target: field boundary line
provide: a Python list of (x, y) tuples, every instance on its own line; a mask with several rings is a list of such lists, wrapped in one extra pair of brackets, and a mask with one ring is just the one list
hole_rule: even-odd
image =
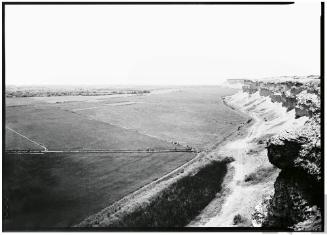
[(175, 152), (186, 153), (184, 152), (193, 153), (198, 153), (197, 151), (190, 149), (173, 149), (153, 150), (149, 150), (151, 151), (145, 150), (112, 150), (108, 149), (98, 150), (97, 149), (91, 150), (93, 149), (85, 150), (31, 150), (27, 149), (23, 150), (17, 150), (11, 149), (13, 150), (7, 150), (4, 152), (13, 154), (17, 153), (18, 154), (23, 153), (27, 154), (46, 153), (150, 153), (170, 153)]
[(22, 137), (35, 144), (43, 148), (45, 150), (43, 151), (48, 151), (48, 149), (43, 145), (42, 144), (32, 140), (20, 133), (14, 130), (9, 127), (6, 126), (6, 130), (7, 129), (15, 133), (16, 134), (17, 134)]

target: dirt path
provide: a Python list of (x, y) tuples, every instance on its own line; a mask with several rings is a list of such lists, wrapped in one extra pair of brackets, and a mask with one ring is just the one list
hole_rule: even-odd
[(49, 150), (43, 145), (42, 144), (32, 140), (29, 138), (14, 130), (8, 127), (5, 128), (7, 129), (22, 137), (35, 144), (43, 148), (44, 152), (45, 151)]
[(199, 226), (212, 227), (229, 227), (233, 226), (233, 220), (235, 215), (239, 214), (246, 218), (249, 225), (251, 223), (249, 215), (251, 215), (253, 209), (272, 188), (272, 182), (266, 182), (259, 184), (250, 185), (244, 183), (245, 176), (255, 171), (256, 168), (265, 166), (269, 168), (269, 162), (263, 163), (263, 161), (266, 157), (265, 150), (262, 150), (258, 156), (252, 157), (247, 154), (253, 147), (252, 140), (259, 134), (258, 131), (262, 129), (263, 121), (253, 115), (253, 117), (256, 121), (249, 131), (246, 137), (229, 143), (222, 147), (220, 152), (225, 154), (232, 155), (235, 160), (231, 165), (234, 169), (235, 173), (232, 180), (228, 186), (231, 192), (227, 197), (222, 205), (221, 212), (216, 216), (199, 225)]

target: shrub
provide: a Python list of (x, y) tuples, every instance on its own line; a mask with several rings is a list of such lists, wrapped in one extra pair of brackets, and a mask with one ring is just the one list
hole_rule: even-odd
[(270, 177), (276, 170), (276, 168), (272, 166), (273, 167), (267, 167), (258, 169), (257, 171), (245, 176), (244, 182), (250, 182), (255, 184), (258, 183), (262, 182), (266, 180), (266, 178)]
[(194, 175), (186, 176), (170, 186), (162, 192), (148, 204), (139, 207), (133, 211), (125, 213), (117, 220), (110, 222), (106, 226), (113, 227), (181, 227), (185, 226), (210, 202), (221, 189), (221, 184), (227, 171), (227, 162), (222, 162), (214, 161), (201, 169)]
[(234, 216), (233, 223), (235, 225), (245, 222), (245, 219), (239, 214), (238, 214)]

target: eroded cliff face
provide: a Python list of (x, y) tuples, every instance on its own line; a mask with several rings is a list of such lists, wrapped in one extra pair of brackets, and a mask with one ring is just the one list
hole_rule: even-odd
[(282, 170), (275, 183), (275, 193), (268, 206), (268, 214), (262, 226), (274, 227), (279, 226), (297, 231), (321, 231), (322, 227), (321, 214), (321, 209), (323, 205), (323, 187), (321, 167), (320, 123), (320, 116), (317, 114), (306, 122), (304, 126), (298, 130), (283, 134), (270, 139), (267, 146), (269, 161)]
[(321, 231), (322, 227), (321, 213), (321, 209), (323, 205), (323, 187), (321, 167), (321, 150), (320, 99), (320, 80), (316, 77), (305, 77), (307, 78), (295, 79), (293, 78), (280, 80), (244, 81), (243, 91), (251, 94), (258, 93), (264, 97), (270, 97), (272, 102), (276, 103), (281, 103), (288, 111), (295, 110), (295, 118), (308, 117), (308, 120), (299, 128), (292, 130), (285, 130), (278, 135), (271, 138), (267, 143), (267, 153), (269, 161), (274, 165), (282, 170), (274, 183), (275, 194), (264, 201), (257, 207), (252, 219), (261, 226), (271, 227), (301, 231)]
[(244, 84), (242, 88), (244, 92), (251, 94), (258, 92), (262, 96), (271, 98), (272, 102), (277, 102), (282, 103), (283, 107), (286, 107), (288, 111), (295, 109), (296, 118), (303, 117), (301, 116), (313, 117), (315, 114), (320, 113), (320, 80), (315, 77), (315, 79), (312, 77), (307, 77), (305, 78), (288, 80), (286, 79), (281, 80), (275, 79), (277, 80), (260, 81), (244, 80)]

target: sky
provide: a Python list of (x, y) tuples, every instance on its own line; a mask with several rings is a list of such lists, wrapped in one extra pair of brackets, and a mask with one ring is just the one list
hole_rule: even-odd
[(288, 75), (301, 75), (320, 74), (320, 2), (307, 3), (301, 2), (291, 5), (267, 5), (263, 6), (243, 5), (214, 5), (206, 6), (192, 5), (188, 6), (166, 5), (120, 5), (76, 6), (6, 5), (6, 85), (95, 85), (99, 84), (118, 85), (216, 85), (230, 78), (255, 78)]

